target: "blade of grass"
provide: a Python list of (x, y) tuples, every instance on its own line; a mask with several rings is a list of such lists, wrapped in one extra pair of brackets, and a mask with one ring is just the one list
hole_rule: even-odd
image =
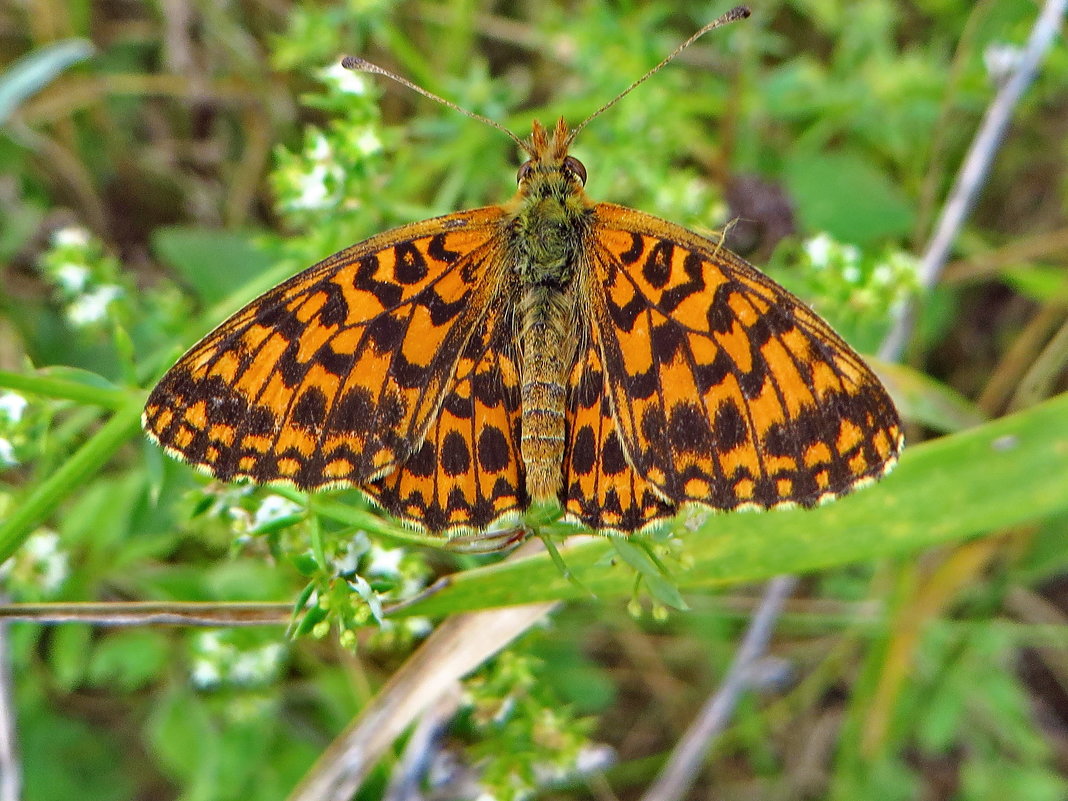
[(83, 486), (88, 479), (100, 471), (119, 447), (136, 435), (140, 428), (141, 398), (129, 402), (112, 416), (76, 453), (55, 472), (32, 489), (8, 518), (0, 523), (0, 563), (7, 560), (37, 526), (44, 522), (57, 505), (72, 492)]

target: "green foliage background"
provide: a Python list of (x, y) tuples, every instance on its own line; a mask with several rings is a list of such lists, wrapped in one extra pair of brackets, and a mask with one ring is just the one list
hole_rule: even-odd
[[(328, 67), (356, 52), (522, 134), (534, 119), (580, 121), (723, 8), (702, 3), (446, 3), (334, 2), (106, 4), (48, 0), (0, 7), (0, 502), (1, 588), (9, 601), (285, 602), (319, 599), (297, 617), (292, 642), (281, 625), (202, 632), (184, 627), (11, 624), (6, 631), (26, 799), (283, 799), (324, 748), (400, 664), (431, 621), (459, 611), (548, 599), (572, 602), (476, 676), (447, 744), (496, 797), (588, 798), (599, 782), (569, 773), (588, 742), (611, 744), (618, 758), (604, 776), (620, 798), (638, 797), (727, 665), (760, 580), (789, 571), (809, 575), (781, 624), (768, 681), (747, 700), (711, 758), (693, 798), (1062, 799), (1068, 791), (1065, 540), (1068, 505), (1067, 50), (1055, 46), (1021, 106), (940, 286), (920, 296), (920, 319), (904, 363), (884, 370), (909, 425), (909, 447), (898, 469), (882, 484), (817, 511), (711, 517), (640, 549), (594, 541), (566, 551), (567, 566), (591, 596), (542, 556), (506, 563), (421, 548), (418, 538), (377, 516), (353, 491), (314, 499), (213, 485), (142, 441), (137, 420), (145, 390), (184, 349), (247, 299), (336, 250), (396, 224), (508, 198), (514, 189), (515, 146), (499, 133), (377, 78), (354, 84)], [(585, 129), (574, 151), (589, 169), (588, 193), (710, 232), (731, 220), (727, 186), (754, 175), (789, 199), (795, 234), (753, 255), (870, 353), (886, 333), (891, 306), (915, 291), (903, 255), (920, 253), (995, 86), (988, 63), (1027, 37), (1037, 9), (1031, 1), (767, 0), (748, 21), (714, 33)], [(450, 572), (450, 587), (382, 621), (380, 607)], [(838, 260), (820, 262), (805, 241), (826, 233)], [(385, 763), (359, 798), (380, 798), (391, 768)]]

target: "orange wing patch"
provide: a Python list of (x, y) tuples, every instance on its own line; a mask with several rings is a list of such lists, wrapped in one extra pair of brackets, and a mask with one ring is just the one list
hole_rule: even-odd
[(720, 509), (798, 504), (809, 507), (882, 475), (894, 462), (903, 440), (898, 415), (884, 389), (862, 360), (830, 327), (792, 295), (732, 253), (674, 224), (620, 206), (597, 204), (591, 241), (589, 293), (614, 421), (630, 466), (672, 504), (693, 503)]
[(142, 420), (146, 431), (172, 454), (223, 480), (247, 478), (259, 483), (285, 482), (303, 489), (358, 485), (388, 473), (418, 450), (454, 379), (456, 366), (497, 291), (503, 271), (498, 245), (503, 209), (494, 207), (440, 217), (382, 234), (342, 252), (297, 275), (246, 306), (184, 355), (151, 392)]
[(511, 315), (502, 313), (485, 317), (482, 326), (472, 336), (456, 368), (456, 378), (445, 397), (438, 418), (431, 427), (420, 450), (400, 468), (366, 486), (364, 490), (391, 514), (412, 525), (451, 534), (479, 532), (518, 519), (528, 504), (523, 466), (519, 449), (521, 416), (520, 388)]

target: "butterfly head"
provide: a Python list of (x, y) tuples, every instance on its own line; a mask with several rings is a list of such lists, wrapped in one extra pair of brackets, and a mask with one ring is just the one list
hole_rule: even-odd
[(532, 135), (529, 141), (522, 143), (529, 157), (520, 167), (517, 176), (520, 196), (526, 197), (562, 199), (569, 196), (581, 195), (587, 176), (585, 166), (576, 158), (567, 153), (574, 134), (561, 117), (551, 133), (538, 120), (533, 121)]

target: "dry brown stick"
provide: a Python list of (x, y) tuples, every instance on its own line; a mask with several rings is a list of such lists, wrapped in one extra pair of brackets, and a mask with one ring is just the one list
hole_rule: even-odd
[[(289, 797), (288, 801), (347, 801), (357, 790), (368, 773), (400, 734), (425, 710), (464, 677), (542, 619), (558, 605), (555, 601), (454, 615), (445, 620), (391, 678), (350, 725), (326, 750)], [(509, 558), (523, 558), (543, 547), (540, 541), (532, 540), (515, 550)]]
[(290, 621), (293, 611), (292, 603), (230, 602), (171, 602), (18, 603), (0, 605), (0, 621), (17, 621), (53, 624), (76, 622), (105, 626), (173, 625), (198, 626), (238, 626), (285, 625)]

